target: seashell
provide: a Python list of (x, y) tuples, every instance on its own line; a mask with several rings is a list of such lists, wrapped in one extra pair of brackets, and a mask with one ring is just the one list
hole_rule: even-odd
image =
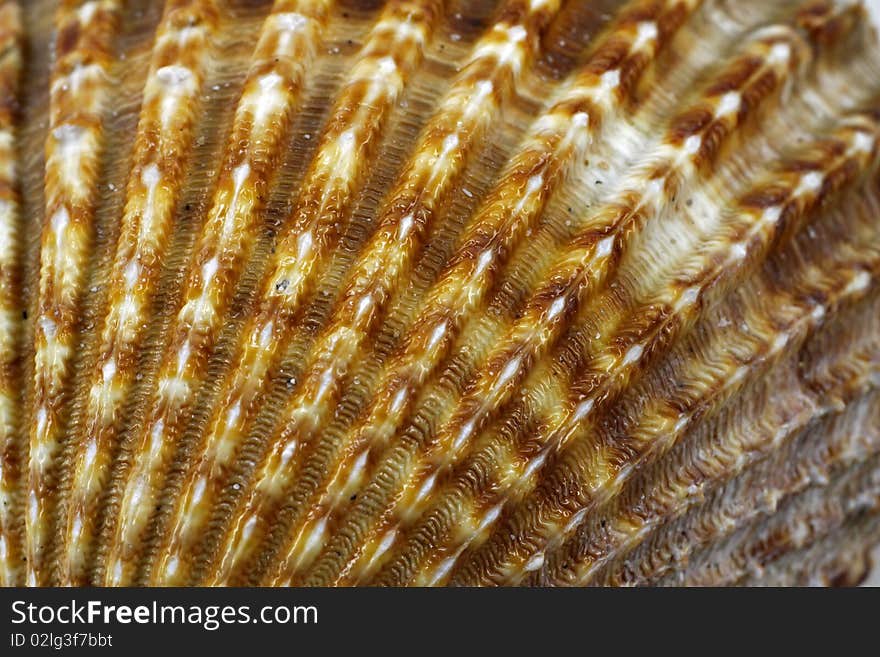
[(0, 578), (4, 585), (597, 585), (852, 584), (867, 576), (880, 533), (880, 166), (880, 48), (865, 5), (857, 2), (725, 0), (388, 0), (384, 3), (343, 0), (4, 0), (0, 5)]

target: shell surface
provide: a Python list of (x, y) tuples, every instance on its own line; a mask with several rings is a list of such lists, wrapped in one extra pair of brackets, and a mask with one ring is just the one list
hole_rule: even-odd
[(861, 581), (880, 538), (880, 49), (865, 4), (824, 0), (376, 0), (2, 0), (0, 12), (0, 582), (6, 585), (423, 585), (846, 584)]

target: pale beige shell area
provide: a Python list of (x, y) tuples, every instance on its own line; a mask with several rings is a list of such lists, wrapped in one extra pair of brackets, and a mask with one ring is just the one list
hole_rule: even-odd
[(819, 0), (0, 0), (0, 582), (7, 585), (717, 585), (858, 583), (869, 574), (880, 527), (880, 47), (864, 4)]

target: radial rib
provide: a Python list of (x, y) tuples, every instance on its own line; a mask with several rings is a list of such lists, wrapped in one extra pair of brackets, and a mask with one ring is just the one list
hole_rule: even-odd
[(384, 205), (378, 227), (352, 271), (328, 328), (318, 340), (299, 389), (289, 402), (284, 429), (272, 438), (270, 451), (257, 468), (256, 482), (235, 513), (213, 580), (219, 582), (236, 575), (268, 528), (265, 515), (255, 507), (273, 508), (280, 502), (299, 457), (296, 451), (314, 438), (317, 431), (331, 414), (350, 367), (357, 358), (371, 330), (379, 321), (386, 301), (408, 271), (449, 192), (459, 182), (474, 151), (511, 96), (517, 78), (532, 61), (542, 33), (559, 8), (558, 0), (536, 3), (515, 0), (503, 6), (498, 22), (477, 42), (469, 60), (420, 137), (412, 157)]
[[(833, 243), (838, 252), (830, 255), (826, 249), (798, 267), (777, 272), (773, 267), (744, 301), (741, 323), (749, 329), (732, 342), (728, 331), (711, 331), (688, 347), (694, 355), (686, 359), (679, 350), (669, 361), (681, 360), (683, 369), (675, 373), (681, 383), (672, 397), (647, 400), (636, 416), (635, 427), (618, 436), (606, 436), (599, 428), (600, 416), (561, 436), (569, 443), (560, 454), (551, 456), (545, 469), (543, 482), (503, 525), (516, 527), (515, 533), (496, 536), (475, 552), (457, 574), (458, 578), (517, 578), (541, 562), (542, 539), (571, 533), (598, 502), (617, 492), (637, 465), (665, 451), (679, 439), (690, 425), (779, 358), (798, 349), (804, 338), (814, 332), (825, 315), (864, 296), (878, 267), (876, 250), (871, 247), (873, 227), (865, 224), (863, 212), (858, 224)], [(577, 499), (562, 508), (550, 489), (579, 485)], [(525, 547), (506, 543), (527, 526), (535, 527), (537, 522), (537, 539)]]
[[(821, 343), (825, 333), (838, 347), (810, 358), (807, 347), (781, 363), (764, 379), (749, 386), (748, 392), (709, 421), (700, 423), (673, 446), (667, 456), (633, 478), (607, 506), (586, 518), (567, 542), (549, 552), (540, 570), (530, 575), (528, 582), (581, 583), (604, 584), (613, 580), (630, 583), (622, 569), (662, 540), (673, 540), (681, 521), (677, 520), (724, 487), (737, 487), (731, 482), (750, 469), (768, 467), (760, 464), (774, 457), (776, 448), (790, 449), (808, 429), (843, 412), (842, 403), (857, 403), (860, 398), (875, 394), (880, 344), (870, 331), (875, 323), (869, 316), (876, 311), (876, 301), (856, 315), (846, 314), (848, 321), (867, 321), (857, 336), (839, 326), (830, 331), (824, 327), (812, 342)], [(660, 559), (648, 559), (638, 574), (639, 579), (655, 578), (674, 563)]]
[(35, 329), (35, 352), (32, 406), (29, 428), (29, 467), (26, 523), (29, 584), (47, 584), (52, 577), (48, 551), (54, 526), (56, 462), (63, 434), (71, 366), (77, 335), (77, 321), (92, 236), (98, 178), (103, 151), (103, 118), (111, 87), (110, 72), (115, 34), (122, 7), (121, 0), (62, 0), (55, 15), (54, 62), (50, 84), (49, 130), (45, 146), (45, 215), (41, 238), (39, 292)]
[[(438, 470), (450, 468), (463, 457), (485, 421), (504, 402), (538, 357), (547, 351), (584, 299), (599, 290), (614, 271), (629, 238), (665, 208), (667, 194), (684, 193), (690, 184), (705, 177), (725, 141), (738, 132), (765, 99), (783, 84), (802, 57), (802, 47), (789, 29), (771, 27), (755, 37), (702, 92), (696, 104), (671, 120), (662, 141), (647, 159), (647, 163), (620, 184), (620, 191), (591, 218), (563, 251), (526, 304), (521, 317), (505, 331), (451, 415), (412, 466), (405, 468), (404, 481), (396, 484), (412, 491), (424, 489)], [(361, 531), (366, 523), (355, 510), (350, 520), (352, 531)], [(352, 578), (370, 561), (366, 553), (351, 568)], [(382, 533), (384, 522), (369, 529), (371, 535)], [(316, 582), (327, 574), (314, 575)]]
[(16, 129), (19, 116), (18, 99), (19, 82), (22, 70), (22, 28), (20, 10), (16, 2), (7, 1), (0, 4), (0, 587), (23, 584), (24, 563), (23, 518), (21, 514), (22, 488), (22, 464), (25, 454), (21, 438), (21, 399), (19, 364), (21, 307), (20, 278), (20, 218), (18, 192), (18, 166), (16, 148)]
[(156, 37), (134, 147), (133, 163), (127, 186), (125, 208), (109, 282), (108, 311), (103, 321), (99, 356), (90, 382), (87, 408), (74, 441), (73, 478), (67, 514), (61, 569), (63, 580), (69, 584), (85, 584), (100, 513), (101, 493), (105, 489), (117, 442), (123, 408), (138, 369), (138, 355), (150, 316), (152, 297), (160, 276), (175, 209), (180, 195), (184, 169), (191, 148), (210, 44), (218, 19), (213, 0), (178, 0), (167, 3)]
[(635, 2), (623, 10), (582, 67), (562, 89), (557, 100), (535, 123), (488, 199), (465, 229), (459, 248), (437, 284), (432, 288), (399, 353), (383, 373), (381, 382), (363, 421), (351, 431), (353, 436), (329, 468), (329, 476), (317, 501), (311, 503), (309, 517), (294, 535), (282, 561), (293, 570), (277, 575), (279, 583), (292, 578), (305, 540), (361, 484), (371, 478), (371, 465), (407, 416), (416, 393), (450, 351), (464, 319), (481, 306), (505, 260), (537, 222), (554, 191), (562, 184), (574, 164), (588, 155), (590, 144), (600, 138), (603, 123), (624, 120), (642, 73), (649, 67), (691, 12), (695, 3), (672, 2), (660, 3)]
[(134, 438), (131, 467), (123, 482), (119, 509), (104, 572), (105, 583), (117, 585), (132, 582), (168, 468), (198, 392), (198, 383), (204, 379), (208, 358), (256, 238), (259, 212), (288, 135), (293, 112), (301, 96), (309, 66), (323, 35), (331, 0), (277, 0), (263, 25), (238, 106), (208, 215), (194, 250), (185, 279), (182, 304), (169, 329), (168, 340), (152, 395), (147, 421)]
[(219, 397), (177, 501), (171, 525), (152, 576), (153, 583), (184, 583), (192, 576), (193, 544), (203, 538), (212, 508), (227, 487), (230, 468), (235, 462), (249, 422), (286, 346), (297, 327), (296, 322), (301, 303), (332, 254), (376, 154), (387, 121), (414, 70), (418, 68), (442, 7), (440, 0), (394, 0), (389, 3), (368, 38), (351, 73), (333, 107), (318, 150), (301, 190), (287, 230), (277, 245), (264, 282), (255, 315), (247, 321)]

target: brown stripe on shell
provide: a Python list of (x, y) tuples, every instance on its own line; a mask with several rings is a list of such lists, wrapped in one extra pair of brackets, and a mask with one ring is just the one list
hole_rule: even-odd
[[(727, 526), (713, 526), (704, 522), (707, 510), (718, 504), (735, 509), (742, 504), (733, 490), (747, 491), (749, 480), (764, 480), (769, 486), (754, 488), (758, 498), (750, 507), (760, 509), (775, 504), (781, 493), (770, 486), (774, 472), (803, 468), (802, 464), (820, 456), (863, 458), (868, 436), (848, 431), (841, 436), (832, 427), (857, 419), (865, 427), (865, 405), (877, 397), (876, 386), (871, 383), (872, 376), (876, 376), (876, 362), (861, 359), (859, 354), (848, 353), (849, 361), (857, 371), (833, 392), (838, 399), (823, 397), (814, 398), (801, 388), (791, 371), (797, 366), (781, 368), (789, 378), (788, 383), (779, 376), (771, 378), (797, 400), (796, 408), (769, 408), (762, 418), (784, 415), (789, 419), (781, 423), (770, 422), (728, 434), (713, 436), (701, 430), (703, 441), (687, 452), (687, 460), (669, 460), (682, 468), (677, 471), (653, 466), (649, 471), (661, 476), (658, 487), (648, 492), (644, 487), (644, 477), (621, 496), (622, 505), (615, 504), (615, 512), (603, 518), (609, 534), (616, 537), (623, 528), (631, 538), (625, 554), (612, 554), (597, 572), (589, 572), (593, 555), (604, 555), (613, 545), (576, 548), (577, 568), (569, 561), (570, 581), (604, 585), (611, 583), (643, 583), (657, 580), (675, 567), (675, 563), (665, 559), (666, 549), (685, 528), (695, 527), (693, 545), (679, 548), (681, 557), (689, 558), (703, 547), (721, 543), (724, 535), (736, 527), (737, 518), (726, 513), (719, 514)], [(643, 561), (636, 573), (628, 564), (638, 562), (648, 551), (657, 556)], [(763, 396), (778, 402), (781, 398), (776, 392), (763, 389)], [(636, 491), (646, 491), (645, 500), (634, 504)], [(663, 523), (653, 534), (649, 532), (661, 518)], [(847, 399), (847, 407), (839, 405), (839, 399)], [(867, 307), (876, 312), (876, 301)], [(864, 319), (865, 312), (860, 312), (854, 317)], [(712, 423), (711, 428), (730, 427)], [(874, 339), (873, 354), (877, 354), (877, 345)]]
[(29, 468), (26, 522), (29, 584), (46, 584), (51, 573), (47, 562), (55, 511), (56, 461), (64, 430), (64, 407), (67, 401), (71, 361), (77, 337), (77, 322), (93, 228), (94, 203), (102, 154), (103, 122), (111, 85), (110, 72), (114, 38), (122, 7), (120, 0), (63, 0), (55, 15), (54, 65), (51, 76), (49, 130), (45, 147), (45, 215), (41, 239), (39, 297), (35, 328), (35, 357), (32, 406), (29, 430)]
[[(633, 224), (643, 223), (662, 209), (673, 192), (667, 186), (678, 187), (680, 178), (692, 174), (691, 180), (696, 179), (699, 149), (682, 145), (678, 119), (672, 119), (666, 138), (648, 159), (649, 165), (621, 184), (622, 191), (586, 223), (586, 227), (558, 257), (542, 285), (536, 290), (521, 316), (502, 338), (447, 422), (441, 427), (423, 455), (409, 468), (403, 485), (415, 498), (406, 496), (397, 502), (397, 508), (403, 515), (408, 504), (417, 502), (418, 492), (466, 455), (470, 444), (479, 433), (482, 424), (507, 398), (538, 356), (549, 347), (572, 316), (574, 309), (613, 272), (622, 248), (611, 241), (625, 239)], [(760, 60), (760, 68), (745, 80), (742, 91), (752, 90), (750, 84), (769, 70), (777, 75), (781, 85), (796, 58), (774, 61), (771, 52), (780, 41), (793, 50), (797, 45), (791, 34), (781, 30), (772, 37), (758, 36), (721, 74), (721, 80), (744, 60)], [(722, 134), (733, 135), (746, 116), (729, 110), (711, 85), (696, 106), (712, 108), (712, 119), (703, 123), (684, 139), (699, 137), (719, 125), (726, 126)], [(390, 518), (370, 530), (371, 536), (395, 531), (394, 519)], [(355, 565), (351, 575), (355, 577), (359, 566)], [(597, 262), (589, 264), (594, 254)]]
[(150, 315), (152, 297), (158, 282), (193, 137), (211, 41), (218, 17), (213, 0), (179, 0), (168, 3), (157, 33), (141, 111), (119, 240), (108, 284), (108, 311), (102, 323), (100, 353), (91, 379), (87, 410), (76, 435), (72, 485), (68, 504), (61, 570), (66, 584), (86, 584), (92, 549), (100, 517), (101, 494), (107, 486), (111, 464), (115, 456), (123, 406), (139, 368), (138, 357)]
[(695, 551), (690, 562), (675, 575), (658, 580), (660, 585), (736, 585), (763, 574), (764, 569), (785, 554), (807, 546), (841, 526), (848, 519), (880, 511), (880, 416), (875, 395), (853, 405), (854, 422), (849, 413), (830, 426), (821, 425), (808, 434), (808, 439), (818, 434), (824, 445), (794, 443), (802, 449), (793, 452), (790, 463), (773, 463), (776, 467), (772, 473), (760, 470), (739, 484), (746, 495), (738, 495), (728, 488), (718, 492), (728, 494), (727, 499), (718, 497), (685, 527), (692, 529), (695, 547), (700, 547), (703, 541), (713, 541), (706, 552)]
[[(785, 236), (795, 231), (805, 218), (820, 208), (829, 197), (859, 182), (876, 164), (877, 125), (866, 116), (855, 116), (833, 135), (816, 143), (781, 167), (768, 181), (743, 197), (735, 211), (745, 221), (731, 231), (738, 239), (731, 239), (717, 255), (711, 252), (706, 256), (707, 266), (667, 289), (660, 297), (649, 298), (642, 313), (647, 315), (651, 308), (659, 309), (657, 323), (641, 324), (638, 331), (630, 334), (624, 344), (615, 346), (623, 355), (639, 344), (644, 353), (659, 353), (698, 318), (705, 295), (719, 296), (742, 278), (744, 272), (765, 258), (768, 249)], [(615, 378), (595, 389), (596, 382), (583, 380), (572, 385), (572, 404), (580, 400), (595, 400), (597, 407), (602, 399), (614, 399), (630, 377), (625, 366), (615, 368)], [(583, 434), (584, 429), (571, 426), (564, 428), (564, 436)], [(663, 299), (664, 294), (673, 294), (673, 299)], [(767, 200), (772, 196), (775, 203), (768, 205)], [(645, 329), (653, 336), (645, 339)], [(600, 360), (602, 367), (607, 367), (606, 361)], [(591, 409), (587, 422), (595, 412)]]
[[(594, 417), (600, 408), (602, 408), (608, 399), (615, 399), (614, 393), (608, 393), (596, 395), (596, 405), (590, 407), (590, 415)], [(721, 282), (717, 280), (713, 281), (716, 284), (721, 284), (718, 293), (721, 294), (725, 288), (730, 286), (732, 283), (729, 279), (725, 282), (722, 278)], [(601, 414), (594, 421), (594, 426), (603, 426), (605, 420), (601, 420)], [(663, 333), (658, 332), (659, 339), (665, 340), (669, 340), (671, 336), (667, 337), (663, 337)], [(647, 305), (643, 307), (646, 311), (651, 308), (651, 305)], [(573, 434), (569, 433), (564, 435), (570, 436)], [(766, 236), (765, 239), (769, 239), (770, 236)], [(656, 336), (654, 340), (658, 339)]]
[(22, 585), (25, 568), (22, 507), (22, 477), (26, 446), (22, 444), (20, 410), (22, 402), (19, 362), (22, 305), (20, 287), (21, 270), (20, 215), (18, 192), (19, 167), (16, 148), (16, 137), (19, 118), (18, 96), (22, 69), (22, 27), (19, 5), (15, 2), (4, 2), (0, 7), (0, 586)]
[[(430, 527), (431, 538), (422, 537), (416, 542), (400, 548), (399, 554), (400, 559), (395, 561), (398, 568), (393, 579), (378, 580), (388, 583), (406, 581), (396, 578), (401, 577), (399, 568), (404, 558), (409, 568), (414, 567), (415, 554), (425, 553), (425, 545), (431, 545), (436, 554), (438, 546), (436, 532), (443, 531), (443, 527), (459, 527), (461, 536), (472, 540), (490, 530), (491, 522), (486, 523), (486, 519), (491, 518), (496, 519), (501, 505), (494, 506), (498, 496), (492, 496), (492, 501), (481, 505), (481, 510), (473, 522), (468, 522), (467, 518), (456, 515), (443, 518), (442, 522), (435, 517), (430, 519), (425, 518), (422, 527)], [(862, 157), (862, 165), (869, 164), (873, 141), (873, 127), (870, 121), (855, 131), (851, 126), (841, 130), (837, 140), (831, 140), (819, 143), (811, 154), (814, 161), (813, 167), (817, 168), (826, 161), (829, 152), (842, 154), (848, 145), (852, 148), (852, 152), (847, 153), (850, 159), (842, 158), (830, 166), (828, 181), (832, 180), (843, 171), (853, 168), (858, 169), (857, 162), (850, 161)], [(510, 466), (511, 472), (504, 476), (515, 481), (522, 480), (525, 473), (531, 473), (546, 456), (546, 451), (541, 453), (541, 440), (529, 441), (529, 445), (533, 442), (537, 445), (535, 453), (519, 455), (507, 455), (501, 444), (488, 442), (489, 445), (469, 468), (462, 469), (467, 475), (467, 479), (476, 478), (482, 467), (493, 468), (492, 463), (501, 464), (496, 467), (505, 468), (504, 464), (517, 463), (516, 467)], [(581, 399), (570, 401), (564, 398), (569, 394), (565, 389), (564, 383), (555, 386), (550, 378), (558, 375), (545, 371), (535, 378), (537, 389), (547, 388), (545, 407), (547, 412), (546, 422), (561, 422), (557, 409), (574, 407)], [(623, 345), (615, 344), (611, 346), (612, 352), (607, 355), (615, 357), (610, 361), (601, 363), (590, 369), (603, 373), (614, 368), (613, 359), (621, 360), (629, 349), (625, 339)], [(668, 321), (658, 330), (653, 342), (657, 349), (661, 350), (670, 333), (674, 333)], [(539, 425), (531, 430), (523, 417), (511, 416), (510, 420), (512, 424), (525, 424), (519, 431), (541, 435), (548, 427)], [(653, 298), (650, 305), (646, 305), (636, 310), (636, 317), (649, 314), (662, 305), (655, 304)], [(593, 399), (587, 399), (588, 403), (598, 403), (614, 394), (603, 390), (595, 392)], [(399, 516), (411, 516), (409, 509), (400, 507), (411, 503), (413, 497), (403, 499), (395, 512)], [(819, 197), (809, 198), (807, 205), (815, 205), (820, 201), (825, 202), (827, 192), (836, 187), (833, 183)], [(686, 292), (691, 285), (681, 285), (679, 280), (672, 290), (678, 293)], [(412, 487), (411, 492), (414, 496), (420, 491), (419, 487)], [(740, 233), (733, 242), (742, 238), (743, 230), (734, 230)], [(793, 189), (799, 185), (799, 178), (796, 174)], [(708, 261), (718, 261), (717, 257), (710, 254)], [(615, 382), (621, 386), (628, 379), (624, 378)], [(661, 312), (657, 313), (661, 318), (671, 312), (671, 307), (669, 312)], [(393, 524), (386, 535), (395, 533)], [(490, 486), (499, 486), (499, 482), (492, 480)], [(850, 176), (849, 182), (859, 177), (857, 172), (854, 177)], [(429, 477), (428, 482), (436, 482), (436, 477)], [(653, 348), (649, 346), (644, 349), (646, 354)], [(737, 248), (730, 251), (738, 253), (742, 250)], [(482, 522), (487, 525), (477, 531)], [(725, 252), (729, 244), (724, 246), (721, 253)], [(859, 124), (859, 119), (854, 119), (853, 123)], [(710, 286), (717, 282), (710, 279)], [(629, 338), (628, 334), (624, 332), (623, 337)], [(847, 180), (842, 180), (836, 180), (842, 184)], [(465, 486), (463, 478), (459, 483)], [(431, 580), (421, 580), (422, 584)], [(438, 489), (435, 483), (434, 490)], [(615, 343), (619, 342), (615, 337)]]
[(193, 407), (198, 382), (203, 379), (207, 360), (223, 322), (223, 313), (228, 309), (233, 292), (255, 242), (259, 212), (264, 203), (267, 187), (278, 163), (312, 58), (321, 43), (331, 0), (277, 0), (263, 26), (238, 106), (208, 215), (192, 255), (183, 294), (182, 305), (169, 329), (168, 339), (147, 421), (135, 439), (131, 465), (120, 492), (120, 506), (104, 571), (106, 584), (122, 584), (132, 580), (169, 463), (174, 455), (183, 426)]
[(514, 0), (502, 8), (498, 22), (476, 43), (469, 59), (420, 137), (414, 152), (384, 206), (375, 232), (347, 278), (347, 282), (329, 326), (316, 343), (298, 391), (288, 405), (288, 418), (280, 434), (272, 438), (271, 450), (258, 466), (254, 486), (243, 499), (232, 520), (212, 583), (235, 577), (237, 571), (246, 563), (259, 537), (269, 530), (267, 517), (281, 500), (303, 452), (325, 419), (331, 414), (352, 362), (357, 359), (371, 330), (379, 321), (386, 301), (408, 271), (436, 215), (454, 185), (458, 183), (476, 147), (511, 96), (522, 69), (531, 65), (541, 34), (558, 10), (559, 1), (530, 3)]
[(420, 63), (443, 5), (436, 0), (394, 0), (387, 6), (368, 39), (331, 112), (318, 149), (291, 216), (290, 227), (275, 248), (255, 314), (243, 328), (234, 365), (230, 369), (208, 427), (180, 493), (171, 526), (165, 538), (156, 569), (152, 573), (153, 583), (184, 583), (192, 576), (192, 546), (203, 539), (211, 510), (228, 484), (228, 472), (235, 462), (255, 406), (259, 405), (265, 383), (279, 367), (277, 362), (296, 328), (299, 308), (335, 248), (374, 157), (389, 116), (411, 76)]
[[(601, 425), (583, 426), (569, 438), (569, 447), (559, 455), (551, 455), (537, 490), (502, 525), (517, 528), (510, 534), (501, 531), (495, 536), (514, 541), (526, 525), (536, 528), (540, 537), (573, 531), (593, 505), (619, 489), (635, 466), (648, 454), (664, 451), (719, 400), (729, 397), (747, 381), (793, 350), (820, 324), (825, 314), (834, 312), (839, 305), (853, 303), (867, 292), (876, 263), (876, 250), (871, 249), (863, 222), (860, 231), (844, 231), (848, 240), (822, 252), (823, 261), (807, 261), (792, 271), (776, 272), (771, 266), (762, 279), (761, 288), (748, 296), (759, 301), (739, 300), (743, 307), (741, 324), (749, 330), (738, 332), (738, 340), (731, 340), (725, 331), (714, 331), (710, 344), (689, 345), (694, 362), (673, 353), (668, 362), (682, 361), (690, 375), (676, 372), (676, 392), (669, 397), (645, 400), (646, 407), (635, 416), (636, 427), (619, 436), (602, 438)], [(498, 540), (489, 540), (456, 574), (459, 581), (472, 581), (474, 577), (517, 578), (542, 561), (523, 544), (498, 552)], [(578, 493), (564, 509), (550, 491), (559, 488)], [(596, 479), (593, 453), (600, 453), (606, 470), (592, 489), (587, 483)], [(784, 272), (785, 285), (777, 278)], [(540, 538), (531, 545), (542, 546)], [(507, 566), (495, 562), (502, 558)]]
[[(872, 330), (876, 320), (870, 316), (876, 302), (868, 310), (844, 315), (859, 331), (855, 336), (841, 325), (821, 328), (819, 334), (808, 341), (808, 346), (784, 360), (767, 376), (748, 385), (746, 393), (731, 401), (714, 419), (700, 423), (677, 442), (663, 459), (638, 473), (607, 506), (585, 518), (574, 535), (559, 547), (548, 551), (543, 567), (529, 577), (529, 582), (579, 583), (604, 584), (627, 563), (638, 562), (642, 553), (655, 551), (650, 544), (665, 540), (659, 534), (673, 539), (677, 515), (688, 513), (721, 486), (735, 486), (726, 482), (763, 459), (770, 458), (780, 446), (792, 443), (805, 428), (841, 411), (849, 403), (874, 390), (880, 344)], [(656, 568), (668, 569), (676, 564), (656, 560)], [(840, 339), (841, 331), (849, 333), (844, 341)]]
[[(598, 558), (615, 545), (614, 540), (631, 542), (638, 539), (645, 528), (637, 522), (646, 508), (656, 511), (665, 502), (678, 502), (692, 486), (694, 480), (688, 478), (695, 470), (705, 472), (707, 468), (699, 469), (708, 457), (694, 456), (696, 463), (675, 461), (668, 455), (657, 466), (641, 479), (646, 487), (632, 486), (633, 494), (620, 493), (611, 498), (610, 505), (623, 501), (630, 502), (639, 513), (634, 517), (632, 511), (623, 511), (619, 517), (598, 510), (588, 513), (581, 512), (576, 518), (583, 520), (576, 535), (591, 542), (584, 546), (578, 542), (578, 553), (572, 557), (568, 551), (554, 561), (553, 545), (559, 543), (566, 535), (561, 532), (553, 535), (547, 548), (529, 563), (529, 571), (537, 569), (539, 573), (530, 573), (527, 582), (533, 584), (571, 584), (576, 582), (576, 559)], [(495, 453), (485, 449), (460, 471), (471, 473), (466, 477), (459, 475), (456, 479), (458, 487), (444, 492), (436, 507), (411, 533), (414, 537), (373, 583), (397, 583), (408, 581), (403, 561), (410, 570), (416, 566), (411, 561), (424, 551), (424, 545), (436, 544), (435, 524), (446, 529), (463, 525), (458, 508), (481, 490), (486, 492), (480, 500), (473, 528), (489, 509), (501, 510), (499, 499), (503, 490), (492, 487), (511, 479), (514, 487), (528, 478), (529, 470), (518, 469), (500, 480), (489, 474), (492, 465), (485, 464), (485, 459), (494, 458), (498, 463), (515, 462), (517, 457), (496, 449)], [(736, 464), (741, 465), (740, 452), (726, 447), (718, 449), (722, 454), (736, 459)], [(471, 491), (478, 472), (489, 478), (489, 484)], [(619, 403), (614, 410), (614, 417), (626, 417), (624, 407)], [(556, 569), (551, 576), (544, 573), (549, 564), (563, 569), (562, 574)], [(780, 425), (790, 427), (788, 420), (770, 425), (775, 435)], [(465, 528), (457, 540), (471, 539)], [(859, 384), (864, 386), (866, 373), (863, 367)], [(749, 445), (757, 444), (750, 432), (747, 436)], [(680, 477), (667, 485), (667, 475)], [(514, 488), (514, 495), (522, 495), (522, 490)], [(775, 444), (768, 441), (767, 448)]]
[[(661, 151), (673, 146), (673, 153), (667, 158), (662, 155), (649, 167), (647, 175), (621, 193), (619, 198), (590, 220), (588, 228), (575, 238), (569, 251), (565, 253), (548, 277), (550, 281), (535, 293), (522, 318), (490, 358), (485, 370), (445, 432), (439, 442), (444, 448), (467, 440), (467, 435), (478, 429), (479, 415), (488, 413), (502, 403), (505, 391), (518, 382), (538, 353), (558, 335), (560, 326), (591, 289), (601, 288), (620, 260), (629, 234), (650, 219), (657, 211), (652, 205), (664, 206), (668, 197), (687, 189), (677, 178), (693, 178), (687, 171), (690, 166), (696, 167), (706, 154), (704, 137), (711, 136), (713, 143), (731, 134), (744, 117), (743, 109), (728, 111), (726, 93), (737, 93), (742, 99), (753, 90), (752, 83), (762, 86), (767, 74), (778, 78), (777, 85), (785, 76), (760, 64), (760, 69), (747, 78), (739, 92), (725, 92), (720, 98), (713, 89), (708, 92), (710, 118), (686, 133), (676, 120)], [(788, 44), (768, 44), (761, 40), (759, 48), (768, 51), (779, 45), (787, 48)], [(768, 61), (773, 57), (766, 51)], [(459, 441), (455, 436), (465, 436)]]
[[(352, 437), (331, 467), (329, 480), (321, 489), (321, 498), (309, 504), (311, 509), (305, 523), (299, 527), (284, 559), (278, 582), (285, 582), (295, 574), (286, 567), (295, 567), (304, 539), (361, 485), (371, 478), (371, 466), (376, 465), (382, 449), (408, 415), (418, 390), (452, 348), (464, 318), (484, 307), (485, 298), (507, 257), (536, 224), (550, 196), (567, 176), (574, 162), (582, 159), (606, 122), (622, 120), (638, 79), (693, 8), (680, 2), (656, 3), (639, 2), (623, 11), (578, 73), (561, 89), (554, 103), (535, 123), (488, 199), (465, 229), (457, 252), (437, 284), (430, 292), (404, 343), (404, 347), (385, 372), (363, 424), (352, 430)], [(621, 80), (621, 71), (626, 71), (626, 84), (609, 84), (614, 78)]]

